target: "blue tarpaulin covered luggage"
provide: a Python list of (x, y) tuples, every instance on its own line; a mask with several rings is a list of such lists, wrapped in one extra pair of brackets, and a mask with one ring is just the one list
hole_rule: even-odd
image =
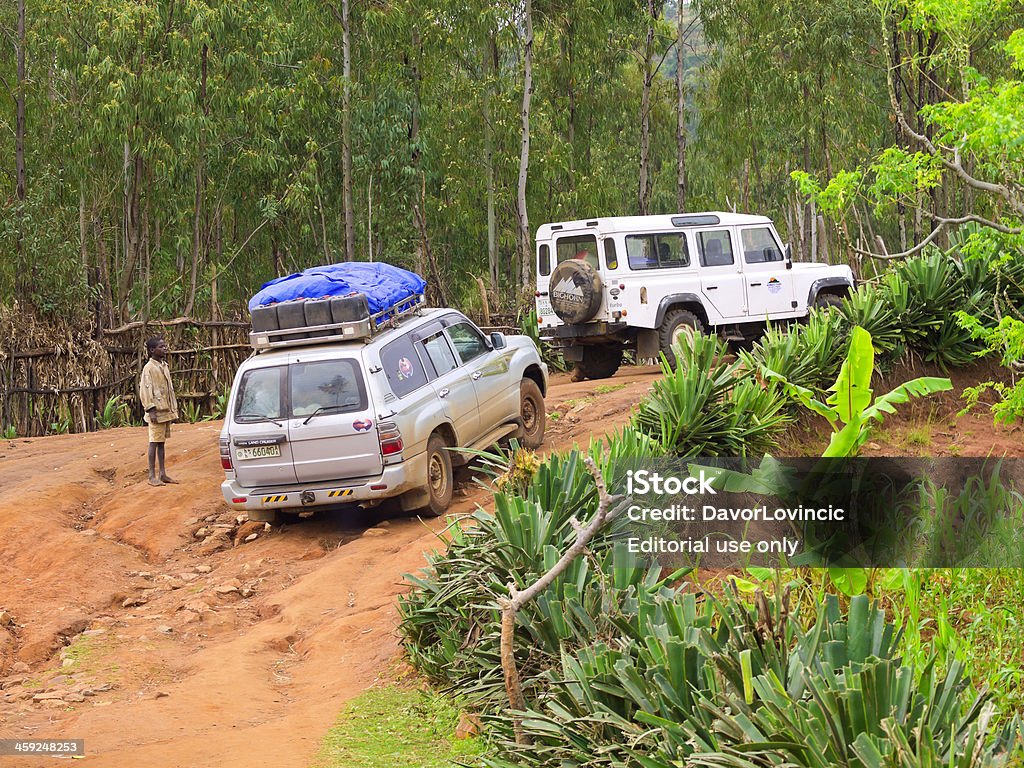
[(262, 306), (298, 299), (316, 299), (331, 296), (343, 296), (360, 292), (366, 296), (371, 315), (389, 309), (402, 300), (423, 294), (426, 286), (425, 281), (413, 272), (383, 263), (349, 262), (315, 267), (267, 282), (249, 302), (250, 311)]

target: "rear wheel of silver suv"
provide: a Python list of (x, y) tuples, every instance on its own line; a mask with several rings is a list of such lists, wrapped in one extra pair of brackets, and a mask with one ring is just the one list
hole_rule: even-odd
[(420, 511), (436, 517), (444, 514), (451, 504), (454, 488), (454, 479), (450, 453), (443, 438), (435, 433), (429, 438), (427, 446), (427, 470), (426, 483), (429, 496), (429, 503)]

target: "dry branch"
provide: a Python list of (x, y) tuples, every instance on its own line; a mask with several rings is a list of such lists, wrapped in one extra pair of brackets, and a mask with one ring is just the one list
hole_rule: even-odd
[(113, 329), (104, 329), (103, 336), (109, 336), (122, 334), (134, 330), (147, 327), (154, 327), (163, 328), (184, 325), (189, 325), (206, 328), (225, 327), (250, 328), (250, 323), (242, 321), (203, 321), (185, 317), (180, 317), (165, 321), (136, 321), (130, 322)]
[(585, 527), (574, 517), (569, 520), (576, 533), (576, 539), (551, 569), (522, 591), (518, 590), (513, 582), (508, 584), (509, 597), (498, 600), (502, 612), (501, 621), (500, 655), (510, 708), (513, 712), (513, 725), (516, 743), (522, 745), (529, 745), (530, 741), (523, 731), (521, 713), (526, 707), (520, 678), (514, 655), (514, 631), (517, 612), (541, 593), (568, 567), (571, 562), (586, 551), (587, 545), (605, 523), (616, 516), (624, 507), (622, 497), (609, 495), (600, 471), (591, 457), (587, 457), (584, 463), (594, 478), (598, 493), (598, 508), (590, 522)]

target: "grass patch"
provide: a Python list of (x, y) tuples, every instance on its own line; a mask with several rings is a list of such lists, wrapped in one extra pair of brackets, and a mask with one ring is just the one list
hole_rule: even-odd
[(1024, 711), (1024, 669), (1021, 662), (1021, 633), (1024, 628), (1024, 582), (1018, 569), (966, 568), (962, 569), (910, 570), (903, 572), (903, 588), (891, 596), (894, 602), (904, 613), (906, 632), (904, 639), (907, 655), (921, 661), (934, 652), (941, 658), (955, 658), (965, 662), (977, 687), (987, 686), (993, 694), (993, 700), (1003, 717)]
[(566, 409), (570, 409), (583, 405), (589, 405), (592, 401), (593, 397), (585, 397), (569, 399), (563, 402), (562, 406)]
[(484, 752), (484, 745), (479, 737), (456, 739), (455, 734), (461, 712), (448, 698), (418, 690), (391, 686), (367, 691), (350, 701), (324, 739), (316, 765), (321, 768), (450, 768), (457, 760), (466, 762)]
[(906, 435), (906, 442), (910, 445), (920, 447), (929, 447), (932, 443), (932, 437), (930, 424), (911, 428)]
[(610, 384), (598, 385), (594, 390), (596, 394), (601, 395), (608, 394), (625, 388), (628, 385), (625, 383), (620, 383), (616, 384)]
[(109, 644), (109, 639), (104, 635), (80, 635), (59, 653), (62, 660), (62, 672), (77, 672), (90, 671), (101, 654)]

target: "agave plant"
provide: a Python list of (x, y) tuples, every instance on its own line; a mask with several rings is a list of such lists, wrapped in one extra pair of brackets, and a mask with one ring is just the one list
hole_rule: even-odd
[(715, 337), (697, 334), (691, 337), (681, 337), (675, 356), (680, 363), (674, 368), (662, 357), (663, 377), (655, 382), (648, 396), (641, 402), (634, 423), (637, 428), (659, 442), (666, 450), (679, 456), (735, 456), (760, 455), (775, 446), (775, 437), (790, 419), (784, 410), (785, 400), (774, 385), (765, 386), (745, 373), (742, 361), (725, 362), (726, 346)]
[[(893, 296), (900, 296), (899, 291), (888, 290), (884, 282), (881, 286), (875, 285), (864, 286), (844, 300), (841, 312), (851, 327), (863, 327), (870, 335), (875, 349), (882, 361), (887, 363), (892, 362), (903, 356), (906, 352), (902, 318), (894, 307)], [(899, 284), (890, 284), (888, 288), (896, 288)]]
[[(585, 518), (597, 505), (597, 490), (580, 450), (552, 456), (538, 466), (520, 496), (496, 492), (493, 511), (476, 510), (470, 528), (453, 527), (446, 553), (429, 556), (425, 573), (406, 577), (415, 589), (400, 600), (401, 630), (411, 658), (422, 671), (443, 683), (455, 685), (484, 705), (501, 702), (504, 692), (499, 655), (500, 635), (498, 597), (507, 595), (509, 582), (523, 587), (549, 569), (576, 534), (571, 522), (574, 517)], [(562, 646), (578, 647), (611, 630), (611, 618), (620, 611), (635, 583), (608, 548), (624, 521), (619, 520), (604, 530), (590, 544), (591, 557), (577, 560), (540, 597), (520, 611), (516, 653), (528, 693), (531, 678), (557, 663)], [(587, 451), (598, 463), (608, 485), (615, 488), (626, 467), (659, 455), (656, 443), (628, 428), (608, 439), (608, 448), (596, 440)]]
[(896, 265), (892, 277), (906, 286), (909, 301), (903, 323), (904, 334), (908, 344), (920, 353), (925, 360), (945, 367), (950, 365), (961, 366), (970, 363), (981, 348), (953, 316), (957, 310), (976, 312), (986, 303), (986, 294), (982, 288), (969, 290), (963, 267), (958, 261), (936, 248), (926, 253)]

